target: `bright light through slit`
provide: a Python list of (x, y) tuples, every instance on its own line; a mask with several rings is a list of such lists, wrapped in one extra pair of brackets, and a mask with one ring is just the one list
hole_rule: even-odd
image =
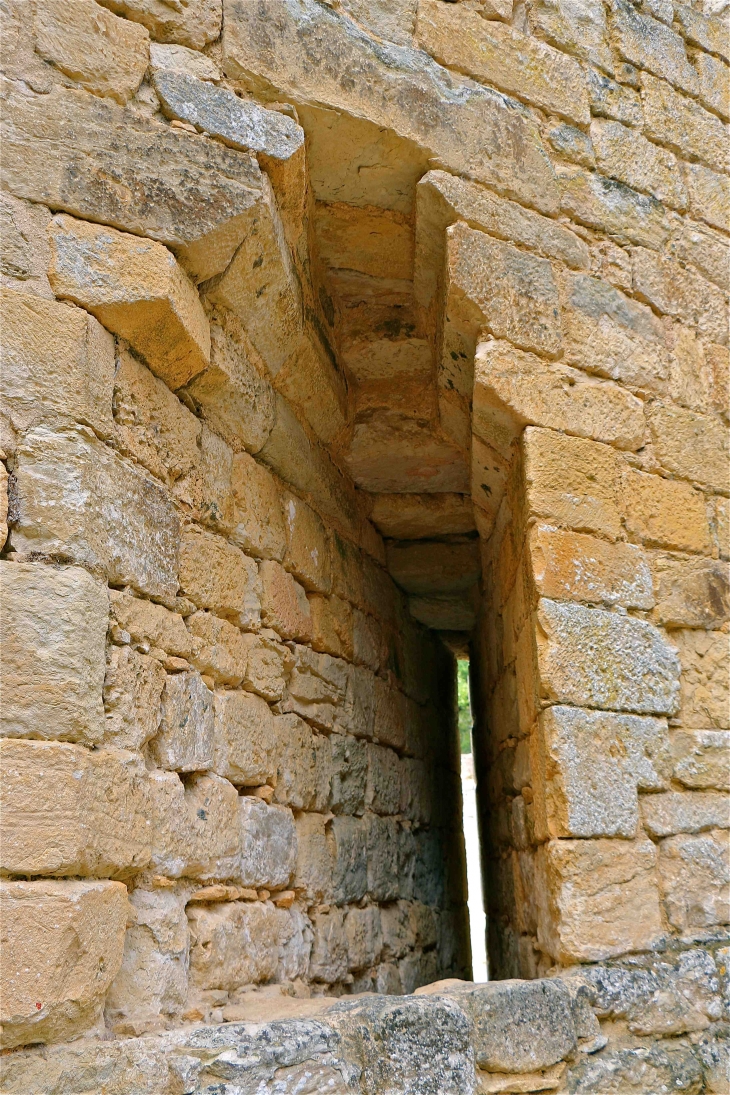
[(477, 818), (476, 789), (471, 737), (472, 722), (468, 678), (469, 664), (467, 660), (458, 660), (458, 691), (462, 789), (463, 797), (463, 825), (466, 849), (468, 897), (468, 905), (472, 954), (473, 978), (476, 983), (488, 981), (488, 970), (486, 950), (486, 924), (483, 900), (481, 872), (480, 849)]

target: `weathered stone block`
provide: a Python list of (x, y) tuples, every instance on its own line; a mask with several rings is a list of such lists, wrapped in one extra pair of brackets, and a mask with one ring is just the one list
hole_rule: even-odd
[(576, 1046), (576, 1036), (568, 989), (558, 980), (537, 979), (528, 981), (507, 980), (493, 984), (470, 987), (461, 990), (444, 986), (445, 994), (465, 1009), (474, 1022), (474, 1040), (475, 1062), (478, 1068), (494, 1073), (522, 1073), (547, 1068), (573, 1053)]
[[(347, 115), (366, 116), (371, 122), (415, 142), (457, 174), (470, 175), (547, 213), (555, 211), (555, 192), (552, 172), (532, 122), (500, 95), (486, 88), (459, 82), (419, 51), (405, 47), (382, 47), (345, 16), (309, 3), (300, 7), (288, 2), (281, 10), (282, 18), (275, 35), (262, 9), (226, 0), (223, 42), (225, 71), (233, 80), (248, 72), (269, 80), (299, 103), (315, 102)], [(343, 80), (344, 73), (358, 76)]]
[(334, 851), (327, 837), (325, 816), (318, 813), (302, 813), (296, 818), (297, 841), (297, 863), (294, 882), (294, 887), (312, 901), (332, 900), (334, 855)]
[(332, 734), (328, 739), (331, 752), (331, 768), (332, 772), (330, 806), (334, 813), (353, 815), (362, 814), (364, 810), (368, 769), (368, 757), (365, 744), (348, 735)]
[(691, 7), (687, 4), (678, 4), (676, 8), (676, 18), (683, 35), (692, 44), (713, 53), (719, 53), (726, 61), (730, 61), (730, 56), (722, 13), (716, 4), (704, 4), (704, 12)]
[(705, 496), (688, 484), (625, 468), (623, 475), (623, 492), (626, 527), (630, 535), (638, 537), (649, 545), (709, 554), (711, 544)]
[(456, 224), (448, 229), (448, 263), (450, 292), (465, 297), (471, 306), (474, 326), (485, 326), (495, 337), (508, 339), (523, 349), (554, 356), (558, 353), (561, 345), (558, 296), (549, 261), (534, 256), (461, 224)]
[(3, 874), (109, 876), (124, 877), (149, 865), (152, 833), (147, 818), (147, 780), (144, 766), (136, 755), (111, 749), (93, 753), (80, 746), (57, 742), (4, 741), (0, 742), (3, 771), (2, 866)]
[[(381, 677), (375, 677), (372, 681), (375, 693), (373, 735), (378, 742), (396, 749), (403, 749), (405, 744), (405, 699), (402, 694), (390, 686)], [(367, 678), (353, 674), (353, 678), (365, 685)], [(358, 733), (354, 728), (353, 733)]]
[(611, 14), (610, 24), (613, 38), (621, 58), (664, 79), (693, 95), (697, 95), (698, 87), (697, 76), (687, 58), (683, 40), (675, 31), (650, 15), (640, 13), (626, 0), (611, 0), (610, 10)]
[[(633, 126), (641, 126), (643, 118), (640, 98), (638, 92), (611, 79), (602, 72), (589, 68), (586, 77), (592, 115), (608, 118)], [(551, 5), (555, 0), (540, 0)], [(613, 64), (606, 66), (609, 71), (613, 71)]]
[(344, 922), (348, 959), (348, 970), (353, 971), (364, 969), (373, 965), (378, 961), (382, 947), (381, 912), (379, 906), (369, 906), (365, 908), (352, 908), (347, 911)]
[(698, 414), (672, 404), (655, 404), (649, 415), (649, 422), (658, 460), (665, 469), (682, 477), (722, 490), (726, 488), (730, 469), (730, 437), (727, 429), (717, 418)]
[(501, 23), (481, 19), (481, 13), (464, 8), (444, 8), (438, 0), (419, 0), (416, 36), (417, 43), (442, 64), (468, 74), (480, 81), (533, 103), (550, 113), (556, 113), (582, 124), (587, 124), (590, 118), (587, 93), (581, 68), (571, 57)]
[(161, 720), (158, 732), (151, 745), (151, 754), (162, 769), (184, 772), (205, 771), (213, 768), (215, 751), (214, 730), (213, 695), (197, 672), (188, 671), (168, 676), (162, 697)]
[(263, 360), (271, 376), (275, 377), (295, 347), (301, 331), (302, 318), (300, 289), (274, 196), (267, 176), (263, 175), (263, 196), (252, 210), (246, 233), (229, 266), (222, 274), (206, 284), (205, 293), (209, 300), (230, 310), (240, 318), (253, 345)]
[(109, 437), (113, 431), (111, 411), (114, 374), (114, 345), (111, 337), (96, 320), (79, 309), (44, 299), (34, 294), (3, 289), (0, 293), (0, 309), (3, 331), (3, 357), (0, 384), (0, 405), (15, 429), (22, 432), (41, 421), (57, 417), (70, 419), (91, 427), (102, 436)]
[[(671, 767), (666, 722), (660, 719), (614, 714), (555, 705), (541, 713), (533, 763), (533, 782), (535, 826), (540, 836), (573, 837), (634, 836), (639, 819), (639, 801), (636, 789), (655, 791), (667, 788)], [(650, 796), (646, 802), (664, 796)]]
[(727, 796), (718, 793), (706, 792), (676, 792), (670, 791), (664, 794), (647, 796), (642, 801), (642, 816), (645, 829), (654, 839), (682, 833), (696, 833), (712, 829), (720, 830), (730, 828), (730, 818)]
[(717, 831), (701, 834), (672, 836), (661, 842), (659, 857), (659, 876), (664, 908), (670, 925), (678, 931), (685, 933), (701, 931), (728, 922), (730, 914), (730, 870), (727, 852), (728, 840), (727, 831)]
[(3, 610), (2, 617), (0, 675), (3, 697), (1, 721), (2, 735), (9, 737), (35, 737), (94, 743), (100, 741), (104, 733), (104, 715), (102, 697), (105, 667), (104, 651), (108, 621), (108, 595), (105, 587), (80, 568), (53, 568), (39, 564), (3, 562), (0, 566)]
[(192, 380), (187, 389), (204, 419), (237, 453), (243, 450), (258, 452), (267, 440), (274, 423), (274, 393), (263, 373), (264, 368), (251, 344), (239, 318), (227, 309), (214, 309), (211, 318), (211, 349), (209, 366)]
[(191, 73), (178, 70), (159, 68), (153, 74), (153, 84), (167, 115), (189, 123), (233, 148), (261, 153), (279, 160), (289, 159), (304, 146), (304, 132), (292, 118), (275, 110), (266, 109), (254, 101), (242, 99), (232, 91), (201, 80)]
[(443, 542), (436, 540), (419, 542), (393, 543), (388, 545), (387, 558), (389, 572), (397, 583), (408, 592), (418, 594), (459, 592), (472, 586), (478, 580), (480, 572), (480, 562), (478, 542), (470, 540)]
[[(251, 208), (260, 200), (262, 182), (259, 168), (251, 155), (228, 149), (213, 141), (191, 141), (189, 135), (83, 91), (57, 88), (49, 94), (31, 95), (12, 89), (8, 97), (5, 118), (3, 176), (7, 188), (16, 195), (83, 218), (89, 218), (168, 244), (195, 280), (207, 279), (226, 268), (249, 225)], [(52, 170), (49, 163), (49, 147), (54, 149)]]
[(634, 290), (639, 299), (646, 301), (659, 312), (677, 317), (686, 324), (695, 328), (710, 340), (720, 344), (726, 344), (728, 339), (728, 326), (725, 297), (722, 291), (695, 272), (691, 266), (685, 266), (668, 256), (656, 254), (644, 248), (637, 248), (632, 251), (632, 259)]
[[(562, 280), (565, 302), (562, 316), (566, 335), (565, 362), (593, 374), (611, 378), (626, 386), (657, 392), (666, 392), (671, 361), (662, 324), (647, 306), (634, 300), (606, 281), (580, 274)], [(620, 285), (631, 288), (631, 272), (628, 256), (617, 246), (608, 253), (620, 264)], [(606, 276), (611, 277), (616, 264), (612, 262)]]
[(700, 163), (686, 163), (685, 174), (690, 197), (690, 209), (694, 216), (717, 228), (727, 230), (730, 219), (730, 180), (724, 175), (718, 174)]
[(246, 688), (260, 695), (271, 703), (282, 698), (285, 686), (285, 680), (292, 663), (291, 655), (289, 649), (278, 641), (278, 637), (273, 631), (265, 630), (257, 635), (248, 634), (242, 637), (247, 653), (247, 664), (244, 682)]
[(166, 492), (155, 481), (105, 446), (85, 427), (54, 432), (43, 426), (29, 431), (17, 449), (16, 479), (19, 517), (12, 536), (17, 550), (37, 551), (80, 563), (102, 572), (114, 585), (130, 585), (149, 596), (170, 597), (177, 592), (178, 517)]
[(32, 1042), (62, 1041), (84, 1032), (100, 1019), (105, 995), (121, 964), (128, 905), (126, 888), (119, 882), (42, 881), (38, 882), (4, 882), (0, 887), (0, 899), (3, 915), (3, 1048), (9, 1048)]
[(156, 658), (142, 654), (129, 645), (110, 647), (104, 686), (105, 729), (104, 738), (107, 743), (118, 748), (135, 750), (140, 748), (153, 738), (158, 731), (161, 715), (162, 695), (167, 677), (164, 668)]
[(149, 890), (139, 887), (130, 893), (130, 904), (134, 922), (127, 929), (121, 966), (107, 994), (105, 1005), (105, 1021), (117, 1034), (128, 1035), (159, 1027), (162, 1023), (179, 1021), (187, 999), (188, 977), (189, 930), (185, 909), (185, 893), (172, 889)]
[(561, 168), (558, 174), (561, 196), (561, 210), (578, 223), (605, 232), (622, 244), (632, 243), (655, 249), (661, 248), (669, 238), (670, 226), (664, 207), (655, 197), (639, 193), (621, 182), (578, 168)]
[(399, 539), (421, 539), (446, 534), (462, 534), (474, 531), (475, 527), (471, 500), (467, 496), (451, 493), (414, 495), (382, 494), (374, 497), (371, 519), (383, 536)]
[(686, 787), (694, 789), (713, 789), (730, 792), (730, 732), (726, 731), (703, 730), (705, 731), (685, 732), (677, 731), (672, 736), (671, 742), (673, 761), (673, 777)]
[(355, 818), (344, 816), (336, 816), (330, 824), (329, 835), (333, 859), (333, 897), (335, 902), (340, 905), (359, 902), (371, 889), (369, 874), (369, 859), (370, 853), (368, 820), (364, 818)]
[(269, 471), (246, 454), (241, 453), (234, 457), (233, 470), (234, 526), (230, 539), (245, 552), (260, 558), (282, 561), (286, 543), (285, 526), (280, 504), (279, 491), (275, 480)]
[(186, 618), (194, 649), (190, 655), (190, 660), (200, 672), (213, 678), (215, 682), (233, 687), (240, 685), (246, 676), (248, 657), (248, 650), (244, 635), (232, 624), (207, 612), (199, 611)]
[(223, 881), (237, 878), (240, 868), (241, 836), (238, 812), (240, 800), (236, 790), (228, 781), (216, 775), (193, 774), (184, 785), (177, 774), (157, 771), (150, 776), (150, 819), (152, 846), (152, 866), (156, 872), (171, 878), (187, 877), (207, 881)]
[(610, 52), (605, 8), (599, 0), (584, 0), (578, 7), (560, 0), (537, 0), (531, 6), (528, 16), (528, 26), (533, 33), (568, 53), (583, 59), (609, 72), (613, 71), (613, 59)]
[(654, 604), (652, 573), (646, 553), (637, 546), (620, 542), (612, 543), (593, 537), (536, 524), (530, 531), (529, 546), (533, 580), (540, 595), (556, 600), (569, 600), (612, 607), (618, 605), (628, 608), (651, 609)]
[(590, 133), (598, 165), (603, 174), (616, 179), (637, 190), (648, 193), (673, 208), (684, 210), (687, 206), (687, 192), (678, 168), (677, 161), (673, 154), (656, 146), (634, 130), (617, 121), (592, 121)]
[(153, 77), (159, 71), (166, 70), (185, 73), (201, 80), (219, 81), (222, 77), (221, 70), (214, 60), (207, 55), (187, 46), (174, 44), (162, 44), (153, 41), (150, 45), (150, 71)]
[(258, 888), (264, 887), (274, 890), (285, 888), (289, 883), (296, 867), (297, 855), (297, 842), (295, 824), (291, 810), (281, 806), (270, 806), (260, 799), (243, 796), (240, 805), (240, 820), (242, 832), (242, 847), (240, 876), (243, 886)]
[(221, 0), (189, 0), (183, 8), (171, 7), (162, 0), (100, 0), (105, 6), (132, 21), (140, 23), (147, 28), (152, 36), (159, 42), (173, 42), (199, 50), (219, 36), (221, 25)]
[(311, 610), (304, 590), (278, 562), (271, 560), (264, 560), (260, 565), (262, 622), (283, 638), (306, 641), (311, 638)]
[(507, 458), (513, 440), (525, 425), (546, 427), (631, 450), (641, 447), (644, 441), (645, 425), (643, 409), (639, 399), (614, 384), (587, 379), (584, 374), (561, 366), (550, 366), (534, 355), (524, 353), (501, 341), (479, 342), (474, 365), (473, 430)]
[(726, 633), (682, 629), (671, 632), (673, 641), (679, 649), (679, 656), (682, 667), (679, 720), (687, 729), (708, 728), (730, 729), (730, 715), (727, 702), (730, 668), (730, 655)]
[(147, 361), (151, 369), (173, 389), (181, 387), (206, 367), (210, 360), (210, 335), (207, 320), (195, 289), (168, 250), (160, 244), (108, 228), (61, 215), (54, 218), (50, 227), (51, 259), (49, 278), (55, 293), (80, 305), (94, 314), (105, 327), (128, 341)]
[[(419, 996), (409, 996), (403, 999), (383, 999), (378, 997), (340, 1004), (329, 1016), (329, 1022), (339, 1030), (349, 1051), (362, 1069), (362, 1083), (365, 1091), (398, 1091), (415, 1095), (419, 1088), (427, 1095), (473, 1095), (476, 1086), (470, 1037), (471, 1025), (463, 1010), (453, 1000)], [(397, 968), (381, 967), (384, 977), (378, 979), (378, 991), (403, 992)], [(430, 1061), (430, 1075), (424, 1074), (424, 1061)]]
[(256, 629), (260, 621), (260, 585), (256, 563), (222, 538), (212, 534), (191, 529), (183, 535), (180, 552), (179, 578), (181, 591), (189, 596), (199, 608), (208, 609), (230, 619), (239, 627)]
[(730, 70), (727, 64), (718, 58), (706, 53), (696, 52), (691, 58), (699, 79), (699, 96), (702, 103), (711, 110), (719, 115), (727, 122), (730, 117), (730, 93), (728, 86), (730, 75)]
[(538, 938), (541, 945), (560, 962), (567, 963), (595, 961), (631, 951), (651, 949), (663, 932), (655, 873), (657, 854), (650, 840), (629, 842), (617, 840), (560, 840), (547, 843), (538, 849), (537, 868), (539, 891)]
[(156, 477), (168, 484), (183, 482), (194, 473), (200, 459), (201, 423), (170, 390), (166, 385), (129, 352), (123, 351), (118, 355), (117, 367), (114, 379), (114, 398), (115, 432), (120, 451), (134, 458)]
[(616, 539), (620, 530), (620, 518), (618, 504), (618, 463), (615, 451), (607, 446), (577, 438), (569, 438), (552, 431), (528, 427), (524, 432), (522, 441), (525, 460), (525, 476), (530, 510), (537, 516), (542, 516), (579, 531), (594, 531)]
[(308, 594), (312, 626), (312, 645), (315, 650), (323, 652), (352, 661), (354, 656), (353, 643), (353, 614), (350, 605), (336, 596), (329, 597), (316, 593)]
[(648, 74), (642, 74), (642, 98), (646, 132), (649, 137), (673, 149), (685, 158), (698, 159), (718, 171), (726, 171), (728, 164), (727, 142), (723, 124), (719, 118), (707, 111), (692, 99), (678, 93), (667, 83)]
[(89, 0), (76, 0), (71, 10), (60, 0), (49, 0), (35, 12), (35, 46), (38, 53), (67, 76), (95, 95), (109, 96), (123, 105), (133, 96), (143, 79), (149, 60), (149, 33), (137, 24), (120, 19)]
[[(3, 226), (3, 237), (0, 243), (0, 282), (8, 288), (29, 293), (50, 300), (53, 296), (47, 277), (48, 255), (47, 227), (52, 215), (48, 209), (17, 198), (4, 190), (0, 199), (0, 220)], [(17, 27), (19, 13), (17, 7), (14, 14)]]
[(400, 889), (398, 823), (392, 818), (383, 818), (370, 814), (366, 819), (367, 823), (367, 890), (375, 901), (386, 902), (398, 898)]
[(335, 908), (330, 910), (317, 913), (312, 917), (313, 939), (309, 965), (309, 975), (313, 980), (332, 984), (342, 980), (346, 976), (348, 968), (347, 942), (344, 929), (344, 916), (342, 910)]
[(292, 573), (307, 590), (327, 594), (331, 589), (331, 571), (329, 551), (329, 545), (322, 520), (308, 505), (293, 495), (288, 494), (283, 497), (282, 501), (287, 539), (287, 547), (284, 559), (285, 568)]
[(309, 726), (296, 714), (276, 715), (274, 722), (274, 737), (276, 741), (276, 760), (277, 766), (275, 795), (277, 801), (298, 810), (313, 809), (317, 788), (317, 752), (315, 736)]
[(270, 980), (276, 972), (280, 926), (279, 910), (269, 903), (226, 902), (207, 906), (192, 905), (187, 911), (190, 928), (190, 976), (193, 987), (199, 990), (221, 989), (231, 991), (243, 985)]
[(222, 691), (215, 694), (215, 768), (218, 773), (237, 785), (246, 786), (255, 786), (267, 783), (275, 771), (275, 745), (273, 717), (267, 703), (259, 697), (251, 693), (242, 691)]
[(128, 632), (132, 641), (142, 647), (147, 646), (155, 647), (177, 657), (189, 659), (193, 655), (196, 643), (186, 627), (181, 615), (151, 601), (135, 596), (130, 589), (122, 591), (111, 590), (109, 595), (112, 617), (121, 629)]
[(727, 565), (719, 560), (684, 558), (657, 552), (651, 555), (651, 564), (655, 575), (656, 601), (655, 618), (659, 623), (672, 628), (721, 628), (730, 616), (730, 585)]
[(365, 803), (375, 813), (385, 815), (398, 813), (400, 809), (401, 781), (400, 761), (396, 753), (379, 745), (370, 744), (366, 745), (368, 760), (368, 774)]
[(679, 689), (679, 661), (675, 651), (662, 632), (646, 621), (596, 609), (550, 601), (543, 599), (538, 610), (539, 632), (537, 637), (539, 670), (544, 695), (554, 700), (607, 709), (632, 711), (643, 714), (673, 714), (678, 707)]

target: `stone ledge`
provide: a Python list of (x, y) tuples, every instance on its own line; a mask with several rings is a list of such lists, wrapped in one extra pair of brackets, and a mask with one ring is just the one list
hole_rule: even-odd
[(599, 1092), (606, 1074), (642, 1061), (667, 1080), (689, 1069), (700, 1078), (704, 1064), (709, 1083), (723, 1063), (725, 1024), (716, 1024), (692, 1042), (664, 1043), (661, 1052), (635, 1038), (612, 1047), (601, 1033), (593, 1009), (603, 1016), (616, 1013), (615, 976), (636, 981), (636, 971), (586, 966), (588, 973), (571, 978), (492, 982), (481, 985), (455, 980), (437, 982), (410, 996), (295, 999), (254, 992), (242, 1014), (258, 1016), (256, 1021), (201, 1025), (135, 1038), (83, 1039), (61, 1046), (38, 1046), (4, 1055), (0, 1061), (0, 1084), (5, 1095), (75, 1095), (101, 1089), (108, 1095), (239, 1095), (304, 1090), (345, 1095), (475, 1095), (479, 1092), (553, 1090)]

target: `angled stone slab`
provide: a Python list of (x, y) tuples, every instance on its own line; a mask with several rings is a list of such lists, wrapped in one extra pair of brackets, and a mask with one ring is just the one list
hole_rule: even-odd
[(2, 129), (3, 153), (2, 184), (15, 195), (91, 220), (163, 242), (174, 251), (189, 274), (199, 282), (226, 268), (249, 224), (249, 212), (261, 195), (261, 172), (253, 156), (169, 127), (130, 110), (82, 91), (58, 88), (48, 95), (30, 95), (13, 87), (7, 92)]
[(420, 51), (387, 44), (369, 37), (355, 22), (311, 0), (276, 0), (270, 3), (253, 3), (248, 0), (224, 0), (223, 64), (228, 77), (245, 80), (251, 87), (274, 87), (299, 103), (328, 107), (370, 121), (422, 146), (449, 169), (478, 179), (547, 213), (557, 212), (557, 194), (554, 176), (535, 125), (524, 108), (499, 93), (462, 78), (441, 67)]
[(56, 296), (71, 300), (92, 313), (109, 330), (126, 339), (134, 349), (144, 356), (153, 372), (174, 389), (181, 387), (206, 368), (210, 361), (210, 334), (208, 322), (196, 291), (170, 252), (161, 244), (62, 215), (54, 218), (50, 226), (51, 263), (49, 278)]
[(153, 84), (167, 116), (185, 121), (218, 138), (231, 148), (265, 154), (280, 160), (288, 159), (304, 145), (304, 132), (292, 118), (278, 111), (267, 109), (256, 102), (240, 98), (234, 92), (202, 80), (189, 73), (161, 68), (153, 73)]

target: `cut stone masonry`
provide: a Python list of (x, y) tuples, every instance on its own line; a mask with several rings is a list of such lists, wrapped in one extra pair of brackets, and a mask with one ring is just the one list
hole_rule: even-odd
[[(730, 8), (724, 0), (372, 0), (7, 0), (3, 7), (0, 312), (1, 837), (0, 1089), (10, 1095), (275, 1095), (466, 1095), (503, 1092), (726, 1094), (730, 1089), (729, 361), (728, 342)], [(468, 654), (490, 982), (472, 984), (456, 701), (456, 658)]]

